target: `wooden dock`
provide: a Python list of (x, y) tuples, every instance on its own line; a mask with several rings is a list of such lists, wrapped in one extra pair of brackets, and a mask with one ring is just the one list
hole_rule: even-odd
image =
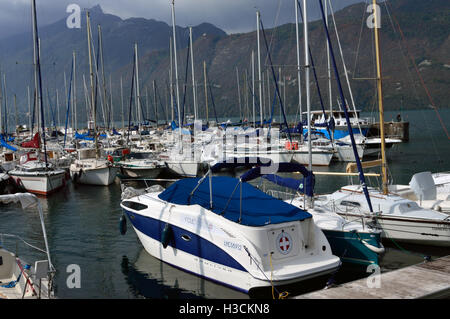
[(430, 298), (437, 299), (450, 297), (450, 255), (435, 260), (380, 274), (378, 284), (372, 274), (367, 278), (360, 279), (355, 281), (343, 284), (339, 286), (302, 295), (296, 296), (295, 299), (411, 299)]

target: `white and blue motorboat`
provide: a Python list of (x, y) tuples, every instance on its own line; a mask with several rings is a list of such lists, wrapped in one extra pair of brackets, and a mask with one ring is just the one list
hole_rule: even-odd
[(122, 201), (121, 206), (146, 251), (153, 256), (167, 263), (186, 271), (247, 293), (257, 287), (274, 287), (306, 280), (334, 272), (341, 264), (339, 258), (333, 255), (329, 244), (323, 233), (315, 224), (311, 215), (303, 210), (268, 195), (246, 182), (254, 177), (252, 169), (238, 179), (224, 176), (213, 176), (210, 169), (204, 177), (179, 180), (163, 191), (151, 191)]

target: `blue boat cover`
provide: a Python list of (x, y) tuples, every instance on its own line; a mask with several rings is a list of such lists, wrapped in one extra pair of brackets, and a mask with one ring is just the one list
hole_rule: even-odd
[[(281, 186), (289, 187), (290, 188), (304, 193), (309, 196), (313, 196), (315, 183), (315, 177), (313, 173), (306, 169), (303, 165), (295, 163), (286, 163), (282, 162), (274, 166), (275, 171), (270, 173), (263, 173), (261, 165), (252, 169), (241, 175), (240, 179), (245, 182), (252, 180), (259, 177), (262, 177), (268, 180)], [(285, 173), (288, 172), (300, 172), (305, 178), (298, 180), (291, 178), (283, 177), (273, 174), (276, 173)]]
[(4, 147), (13, 151), (17, 151), (17, 148), (14, 147), (8, 144), (7, 143), (5, 140), (3, 135), (0, 135), (0, 146)]
[(269, 166), (273, 164), (269, 158), (255, 157), (241, 157), (239, 158), (230, 158), (225, 161), (216, 163), (216, 164), (211, 167), (211, 171), (213, 172), (217, 172), (221, 170), (222, 169), (227, 169), (240, 168), (244, 167), (247, 168), (251, 168), (255, 166)]
[[(269, 224), (276, 224), (307, 219), (312, 217), (309, 213), (298, 208), (268, 195), (247, 183), (240, 183), (239, 179), (223, 176), (216, 176), (212, 178), (212, 196), (213, 206), (211, 210), (210, 205), (210, 201), (209, 178), (206, 177), (191, 197), (190, 194), (198, 184), (200, 178), (189, 178), (180, 180), (176, 182), (159, 195), (160, 199), (174, 204), (183, 205), (192, 205), (197, 204), (234, 222), (238, 222), (241, 216), (240, 224), (250, 226), (263, 226)], [(242, 217), (240, 206), (242, 203)], [(242, 188), (242, 200), (241, 197), (241, 186)]]
[(94, 140), (94, 137), (89, 137), (89, 133), (80, 134), (77, 132), (75, 132), (75, 139), (89, 140), (92, 141)]

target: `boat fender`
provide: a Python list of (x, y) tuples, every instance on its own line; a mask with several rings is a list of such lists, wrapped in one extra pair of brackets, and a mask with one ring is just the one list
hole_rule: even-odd
[(22, 181), (20, 178), (17, 178), (16, 182), (18, 187), (20, 188), (18, 189), (25, 190), (26, 190)]
[(382, 247), (377, 247), (370, 244), (364, 240), (361, 240), (361, 241), (367, 248), (373, 252), (377, 253), (378, 254), (383, 254), (385, 251), (385, 249), (381, 242), (380, 241), (380, 246)]
[(161, 242), (163, 246), (163, 248), (166, 248), (171, 240), (173, 236), (173, 231), (171, 225), (168, 223), (166, 223), (164, 229), (162, 230), (161, 237)]
[(125, 235), (127, 230), (127, 226), (126, 217), (123, 215), (122, 215), (119, 221), (119, 228), (121, 235)]

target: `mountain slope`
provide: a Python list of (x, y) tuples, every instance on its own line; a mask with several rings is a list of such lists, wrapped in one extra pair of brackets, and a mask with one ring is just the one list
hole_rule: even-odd
[[(392, 0), (380, 4), (382, 21), (380, 32), (381, 41), (384, 98), (386, 110), (429, 107), (429, 100), (411, 61), (412, 56), (437, 108), (448, 107), (448, 94), (450, 65), (450, 5), (447, 0)], [(140, 82), (142, 99), (147, 118), (155, 118), (153, 102), (153, 80), (157, 86), (158, 118), (164, 118), (161, 106), (170, 118), (169, 97), (169, 39), (171, 35), (171, 27), (164, 23), (153, 20), (137, 19), (123, 19), (103, 13), (98, 7), (91, 10), (94, 41), (97, 50), (96, 26), (101, 23), (103, 38), (106, 76), (108, 84), (111, 76), (114, 113), (115, 120), (121, 120), (120, 78), (123, 80), (124, 106), (127, 115), (129, 105), (134, 41), (139, 45)], [(208, 96), (208, 112), (210, 119), (214, 117), (213, 105), (219, 117), (239, 116), (239, 110), (247, 117), (252, 117), (251, 72), (251, 51), (257, 52), (255, 32), (227, 35), (219, 29), (209, 24), (202, 24), (194, 28), (194, 53), (197, 96), (200, 117), (206, 115), (203, 60), (205, 62), (212, 94)], [(341, 44), (357, 108), (369, 111), (376, 111), (375, 82), (367, 79), (375, 77), (373, 34), (366, 26), (367, 13), (365, 4), (361, 3), (344, 8), (335, 14)], [(72, 50), (77, 52), (77, 94), (80, 108), (85, 109), (82, 76), (88, 78), (86, 34), (84, 24), (81, 30), (66, 30), (63, 20), (40, 30), (45, 85), (54, 104), (54, 92), (57, 87), (61, 95), (64, 89), (63, 71), (69, 78)], [(278, 85), (288, 114), (296, 114), (298, 110), (298, 90), (296, 61), (295, 24), (287, 24), (276, 28), (265, 31), (276, 76), (281, 72), (282, 82)], [(31, 34), (0, 42), (0, 61), (7, 74), (8, 93), (17, 92), (21, 109), (26, 109), (26, 85), (32, 86), (31, 45)], [(310, 43), (323, 99), (328, 109), (326, 46), (322, 20), (309, 23)], [(186, 113), (193, 113), (190, 65), (186, 76), (188, 30), (184, 28), (177, 28), (178, 48), (178, 73), (180, 89), (180, 105), (186, 104)], [(269, 117), (274, 98), (274, 83), (272, 71), (267, 58), (264, 38), (261, 33), (261, 53), (264, 84), (263, 91), (263, 105), (265, 117)], [(334, 29), (330, 28), (333, 46), (339, 67), (342, 84), (345, 80)], [(312, 105), (314, 110), (321, 108), (313, 76), (311, 72)], [(338, 107), (338, 94), (333, 74), (332, 87), (333, 107)], [(257, 118), (259, 118), (259, 87), (257, 82), (255, 88)], [(236, 68), (239, 73), (240, 104), (238, 98)], [(86, 110), (79, 114), (80, 120), (85, 120)], [(350, 96), (345, 85), (346, 98), (350, 104)], [(274, 114), (279, 115), (279, 106), (275, 107)], [(401, 27), (402, 33), (397, 29), (397, 21)], [(303, 43), (302, 31), (299, 39)], [(247, 72), (247, 83), (243, 82)], [(304, 77), (302, 66), (301, 82)]]

